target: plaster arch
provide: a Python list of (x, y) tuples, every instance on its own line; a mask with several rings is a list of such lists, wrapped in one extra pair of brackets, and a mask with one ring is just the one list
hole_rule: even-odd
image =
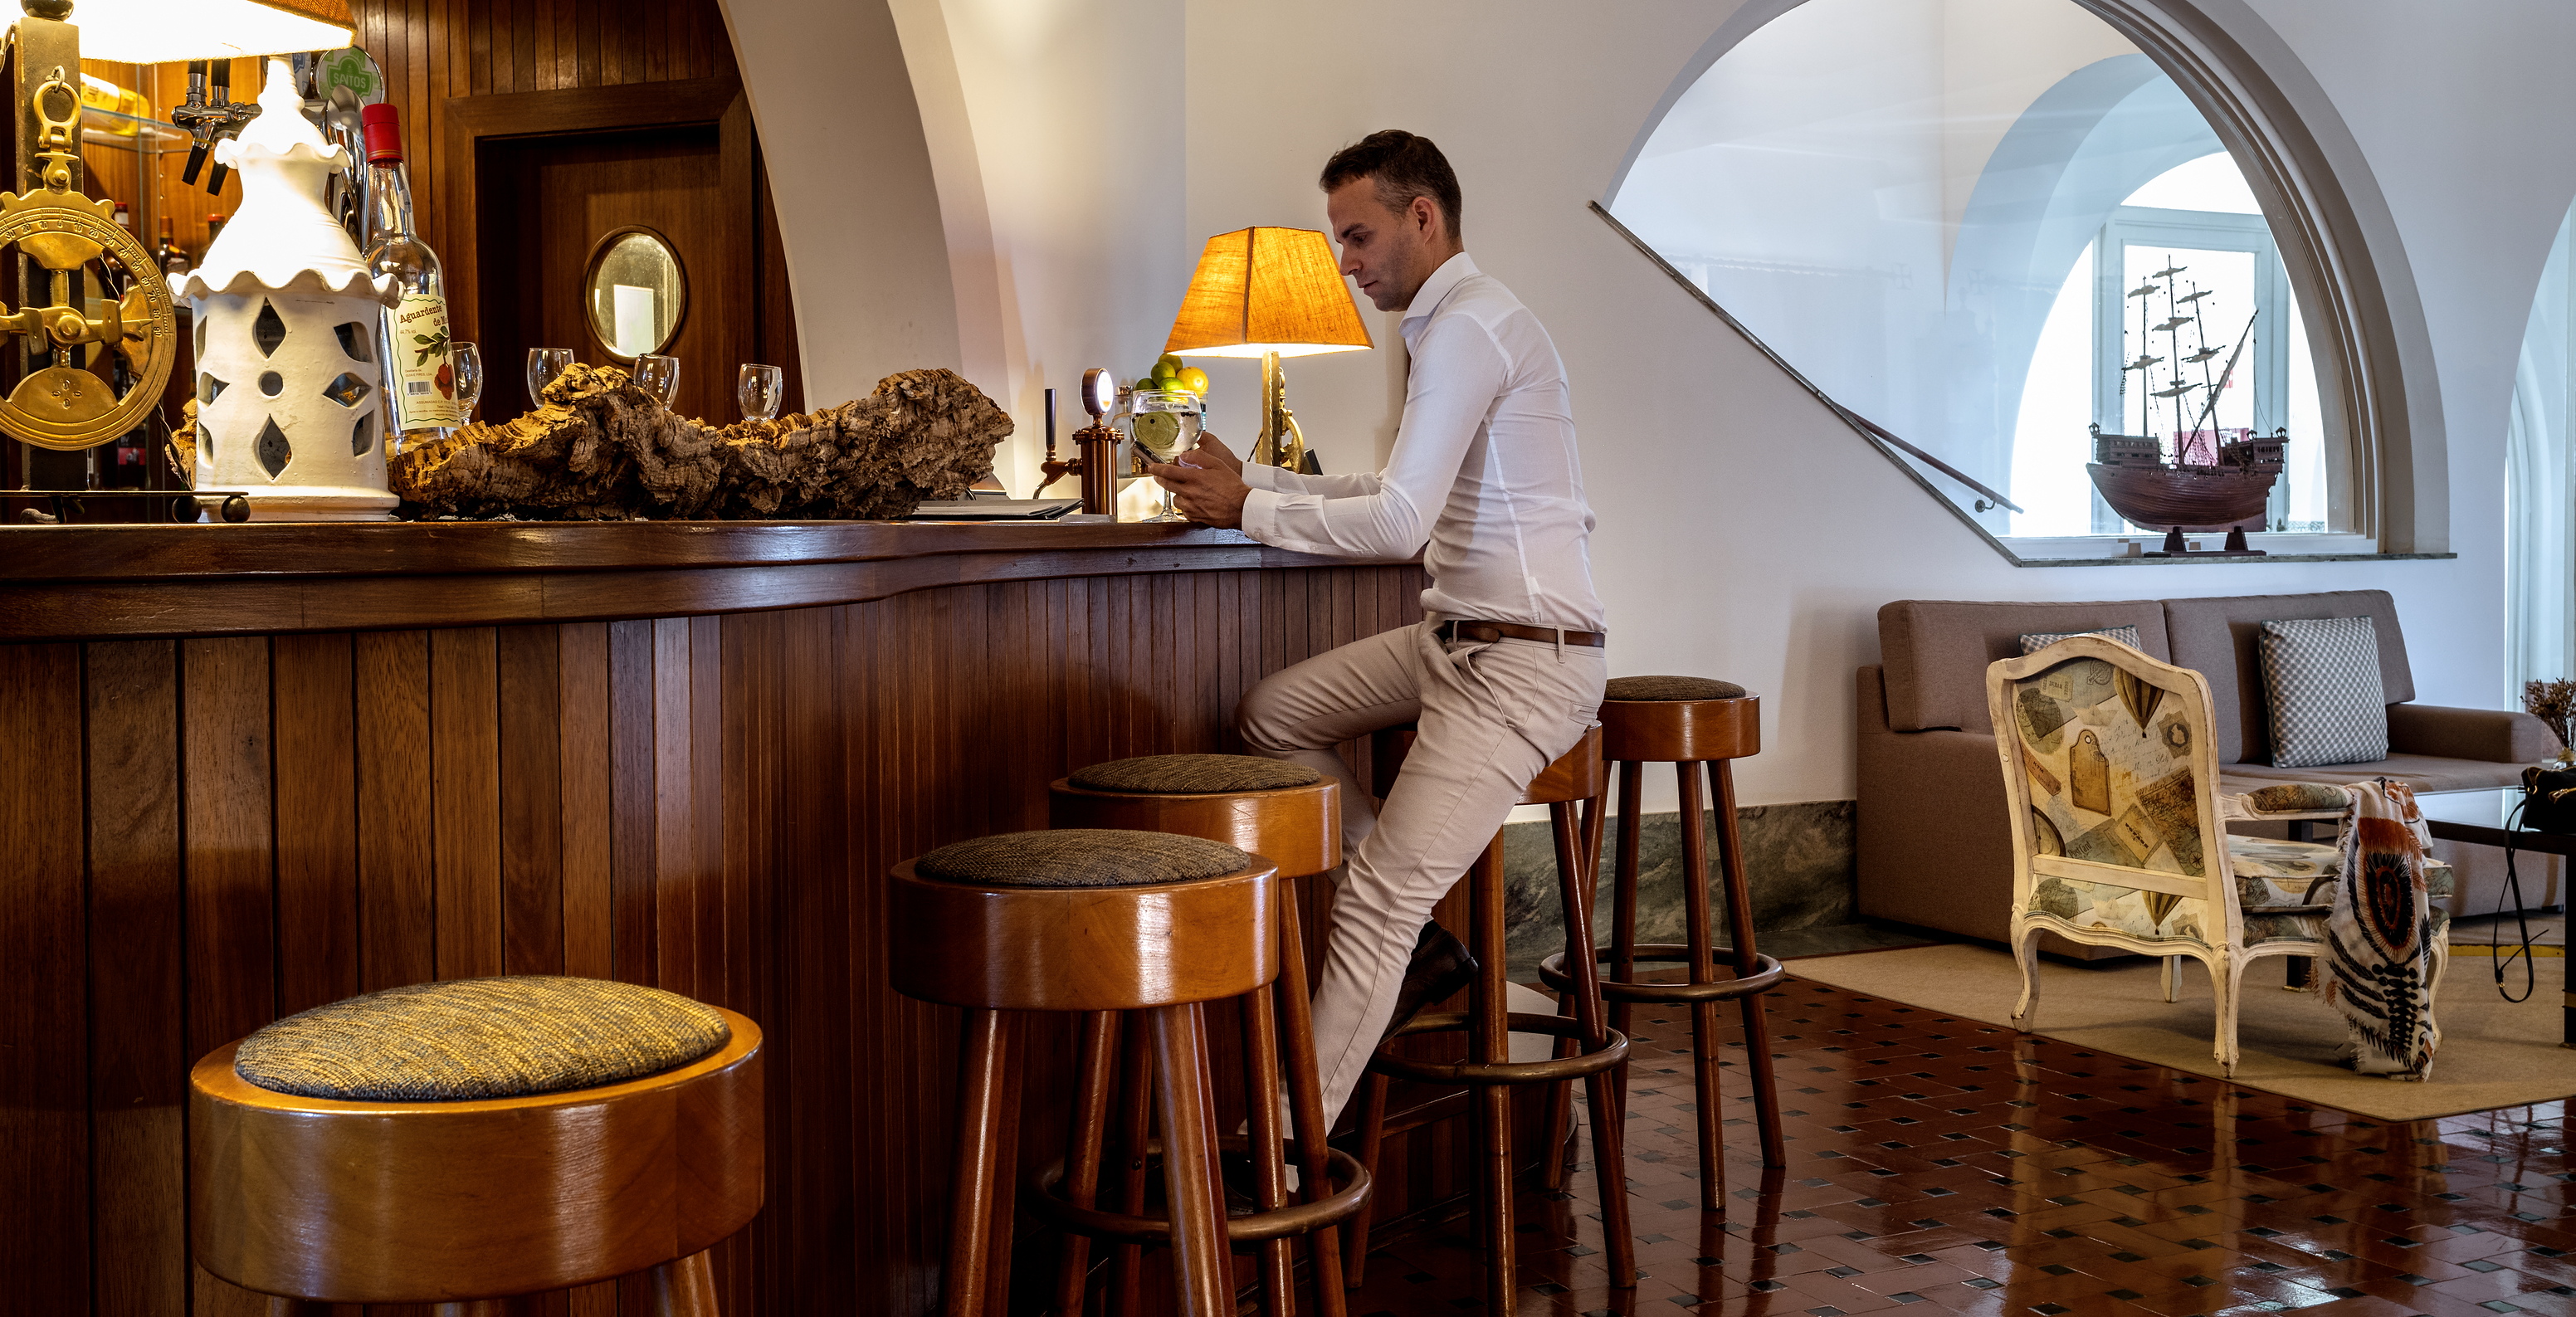
[[(2217, 140), (2236, 160), (2271, 224), (2296, 295), (2305, 308), (2324, 425), (2349, 435), (2355, 529), (2373, 535), (2383, 552), (2447, 552), (2451, 537), (2447, 444), (2431, 337), (2396, 222), (2354, 135), (2320, 84), (2288, 44), (2242, 0), (2070, 0), (2133, 43), (2179, 87)], [(1806, 0), (1751, 0), (1729, 15), (1680, 69), (1618, 162), (1600, 199), (1612, 208), (1651, 138), (1699, 78), (1750, 35)]]

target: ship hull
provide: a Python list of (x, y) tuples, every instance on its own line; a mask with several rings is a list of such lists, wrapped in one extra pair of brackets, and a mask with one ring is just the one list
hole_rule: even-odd
[(2086, 470), (2107, 504), (2128, 521), (2143, 527), (2218, 532), (2242, 526), (2249, 530), (2266, 529), (2266, 504), (2278, 471), (2229, 466), (2156, 466), (2089, 463)]

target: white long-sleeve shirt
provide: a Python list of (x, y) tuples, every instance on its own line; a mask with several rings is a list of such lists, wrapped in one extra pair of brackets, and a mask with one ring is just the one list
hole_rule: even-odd
[(1565, 370), (1550, 338), (1531, 312), (1462, 253), (1447, 260), (1419, 289), (1400, 326), (1411, 360), (1404, 414), (1387, 465), (1379, 472), (1308, 475), (1246, 462), (1242, 528), (1252, 538), (1281, 548), (1335, 556), (1405, 558), (1422, 551), (1431, 582), (1421, 604), (1442, 618), (1491, 620), (1591, 631), (1606, 631), (1605, 614), (1590, 578), (1587, 539), (1595, 520), (1584, 497)]

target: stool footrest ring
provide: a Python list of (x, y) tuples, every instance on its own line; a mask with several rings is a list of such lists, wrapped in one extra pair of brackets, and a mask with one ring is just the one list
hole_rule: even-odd
[[(1773, 957), (1757, 953), (1755, 973), (1715, 983), (1641, 983), (1601, 979), (1598, 986), (1605, 1000), (1634, 1003), (1688, 1003), (1737, 999), (1770, 990), (1784, 975), (1783, 966)], [(1682, 944), (1638, 944), (1627, 958), (1639, 962), (1688, 964), (1692, 959), (1691, 949)], [(1560, 992), (1573, 991), (1573, 980), (1564, 963), (1564, 952), (1547, 957), (1538, 968), (1543, 983)], [(1619, 959), (1614, 949), (1598, 949), (1595, 960), (1605, 965)], [(1731, 959), (1733, 952), (1720, 947), (1714, 952)]]
[[(1449, 1085), (1487, 1086), (1553, 1082), (1583, 1077), (1621, 1065), (1628, 1057), (1629, 1039), (1615, 1029), (1604, 1028), (1605, 1044), (1575, 1056), (1527, 1062), (1438, 1062), (1394, 1055), (1385, 1050), (1395, 1039), (1419, 1033), (1465, 1031), (1472, 1027), (1471, 1017), (1463, 1013), (1421, 1014), (1380, 1045), (1368, 1067), (1370, 1071), (1416, 1082)], [(1572, 1017), (1509, 1012), (1508, 1031), (1580, 1039), (1582, 1026)]]
[[(1327, 1147), (1328, 1175), (1340, 1182), (1340, 1188), (1322, 1200), (1227, 1218), (1226, 1231), (1229, 1244), (1242, 1245), (1307, 1234), (1354, 1217), (1369, 1199), (1373, 1185), (1368, 1172), (1351, 1154)], [(1028, 1202), (1033, 1213), (1060, 1229), (1087, 1237), (1168, 1244), (1174, 1234), (1169, 1218), (1143, 1217), (1079, 1207), (1065, 1200), (1060, 1193), (1065, 1171), (1064, 1158), (1050, 1162), (1031, 1182), (1036, 1192)], [(1249, 1139), (1240, 1135), (1219, 1138), (1220, 1152), (1249, 1153)], [(1298, 1145), (1293, 1138), (1282, 1141), (1293, 1161)], [(1148, 1154), (1160, 1155), (1161, 1139), (1149, 1140)]]

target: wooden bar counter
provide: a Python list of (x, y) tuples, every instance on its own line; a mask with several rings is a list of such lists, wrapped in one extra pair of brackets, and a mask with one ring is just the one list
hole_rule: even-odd
[[(921, 1314), (935, 1303), (953, 1121), (956, 1013), (898, 998), (883, 971), (882, 876), (893, 862), (970, 835), (1046, 826), (1045, 783), (1082, 764), (1136, 754), (1234, 749), (1230, 711), (1252, 682), (1307, 655), (1419, 618), (1417, 564), (1342, 564), (1268, 549), (1231, 532), (1161, 525), (426, 523), (0, 528), (0, 1285), (9, 1311), (124, 1315), (263, 1310), (187, 1261), (183, 1092), (191, 1061), (275, 1018), (363, 991), (443, 977), (568, 973), (654, 984), (744, 1012), (769, 1033), (768, 1207), (718, 1253), (726, 1313)], [(1060, 1148), (1071, 1036), (1035, 1030), (1022, 1165)], [(1448, 1193), (1449, 1128), (1433, 1125), (1385, 1166), (1381, 1217)], [(532, 1312), (641, 1312), (646, 1295), (603, 1285), (540, 1301)]]

